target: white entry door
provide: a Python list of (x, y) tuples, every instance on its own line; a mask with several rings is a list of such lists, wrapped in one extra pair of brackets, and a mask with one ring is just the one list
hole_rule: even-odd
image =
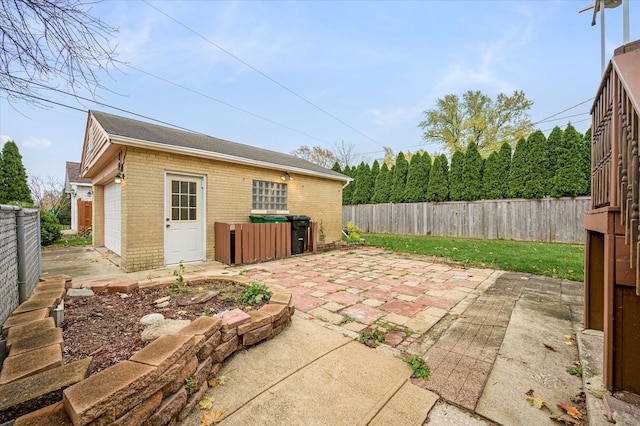
[(205, 236), (204, 181), (203, 177), (172, 174), (166, 174), (165, 228), (165, 264), (169, 265), (181, 262), (191, 262), (205, 260)]
[(121, 255), (121, 185), (116, 183), (112, 183), (104, 186), (104, 244), (106, 248), (118, 255)]

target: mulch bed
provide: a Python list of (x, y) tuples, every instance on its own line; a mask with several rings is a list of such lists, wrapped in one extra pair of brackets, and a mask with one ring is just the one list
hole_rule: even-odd
[[(128, 358), (151, 342), (143, 342), (140, 336), (145, 327), (139, 324), (139, 320), (144, 316), (151, 313), (160, 313), (167, 319), (183, 319), (194, 320), (202, 315), (212, 315), (227, 310), (246, 307), (241, 301), (242, 291), (246, 285), (229, 280), (216, 279), (207, 279), (189, 283), (176, 289), (155, 287), (137, 290), (125, 295), (101, 293), (86, 297), (65, 297), (64, 308), (63, 336), (64, 340), (63, 360), (64, 364), (89, 356), (93, 356), (93, 374)], [(167, 296), (172, 296), (167, 307), (157, 308), (154, 301)], [(206, 294), (217, 294), (204, 302), (198, 302)]]

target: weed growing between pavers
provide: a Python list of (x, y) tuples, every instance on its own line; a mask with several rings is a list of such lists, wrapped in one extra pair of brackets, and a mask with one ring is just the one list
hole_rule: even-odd
[(356, 321), (354, 320), (356, 319), (347, 315), (344, 315), (342, 320), (339, 324), (339, 325), (343, 325), (348, 323)]
[(404, 358), (405, 362), (409, 363), (413, 371), (413, 376), (424, 380), (428, 380), (430, 373), (430, 368), (428, 364), (424, 360), (421, 356), (417, 355), (409, 355)]
[(380, 345), (384, 341), (385, 333), (376, 326), (373, 330), (369, 327), (362, 331), (359, 336), (359, 341), (364, 344), (370, 347), (375, 347)]

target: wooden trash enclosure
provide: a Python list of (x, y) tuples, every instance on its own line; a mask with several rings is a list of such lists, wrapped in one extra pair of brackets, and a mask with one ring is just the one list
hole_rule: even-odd
[[(215, 260), (229, 265), (233, 264), (237, 265), (257, 263), (264, 261), (280, 259), (291, 256), (291, 224), (287, 222), (283, 223), (247, 223), (231, 224), (219, 222), (215, 222)], [(306, 237), (305, 252), (317, 252), (317, 222), (310, 222)]]

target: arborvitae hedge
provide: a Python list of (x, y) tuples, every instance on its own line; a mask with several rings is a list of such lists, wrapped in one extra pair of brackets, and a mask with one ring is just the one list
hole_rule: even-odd
[(474, 142), (470, 142), (464, 155), (462, 175), (462, 192), (461, 196), (462, 200), (469, 201), (477, 200), (482, 198), (482, 171), (483, 163), (482, 158), (478, 150), (477, 146)]
[(512, 160), (509, 177), (509, 190), (510, 188), (509, 196), (512, 198), (520, 198), (524, 196), (524, 190), (527, 174), (527, 164), (528, 144), (526, 139), (522, 138), (518, 142), (515, 149)]
[(371, 179), (371, 173), (370, 166), (362, 161), (356, 170), (355, 187), (352, 198), (352, 204), (368, 204), (371, 199), (373, 187), (373, 183)]
[(509, 143), (505, 142), (501, 147), (498, 153), (498, 170), (502, 177), (499, 182), (499, 186), (501, 193), (500, 198), (504, 199), (509, 197), (509, 178), (510, 173), (512, 158), (512, 149)]
[[(342, 195), (342, 201), (343, 205), (347, 205), (351, 204), (353, 194), (355, 187), (355, 181), (351, 181), (343, 190)], [(353, 178), (352, 170), (350, 166), (346, 165), (342, 172), (345, 175)]]
[(463, 182), (462, 177), (464, 161), (464, 155), (461, 151), (456, 151), (452, 156), (450, 173), (449, 174), (449, 196), (452, 201), (458, 201), (462, 200)]
[(558, 170), (558, 162), (559, 150), (562, 143), (563, 131), (559, 126), (555, 126), (547, 139), (548, 164), (547, 183), (547, 191), (546, 195), (550, 195), (553, 187), (553, 180)]
[(391, 202), (396, 203), (400, 203), (404, 202), (404, 191), (406, 183), (409, 165), (403, 153), (399, 152), (397, 156), (394, 170), (393, 181), (393, 186), (391, 194)]
[(427, 194), (427, 201), (445, 201), (448, 199), (449, 191), (449, 186), (448, 177), (449, 173), (448, 166), (448, 161), (445, 155), (443, 154), (436, 157), (434, 160), (431, 170)]
[(31, 193), (27, 183), (27, 176), (18, 147), (13, 141), (7, 141), (4, 145), (0, 159), (0, 203), (19, 203), (29, 206), (33, 205), (33, 201), (31, 198)]
[(562, 141), (558, 151), (558, 170), (552, 181), (553, 184), (550, 196), (557, 197), (567, 196), (574, 197), (582, 194), (587, 186), (583, 169), (583, 162), (580, 150), (580, 146), (582, 141), (582, 135), (569, 123), (563, 134)]
[(501, 173), (498, 167), (499, 165), (499, 156), (498, 151), (493, 151), (488, 157), (486, 161), (483, 175), (482, 188), (483, 198), (488, 199), (498, 199), (502, 198), (502, 193), (500, 187), (501, 181), (505, 179), (505, 175)]
[(544, 197), (546, 193), (548, 162), (547, 141), (542, 131), (538, 130), (530, 135), (527, 141), (528, 153), (526, 160), (527, 164), (526, 169), (526, 176), (523, 191), (523, 197), (531, 199), (539, 199)]
[(374, 161), (371, 167), (371, 181), (372, 185), (371, 194), (372, 198), (374, 191), (373, 186), (375, 183), (375, 181), (380, 170), (380, 165), (378, 161), (379, 160), (374, 160)]
[(387, 182), (389, 170), (387, 164), (383, 163), (376, 177), (374, 187), (374, 194), (372, 199), (372, 203), (389, 203), (389, 194), (387, 190)]
[(591, 128), (589, 128), (583, 137), (581, 147), (581, 152), (583, 164), (582, 165), (584, 171), (585, 187), (582, 195), (586, 195), (590, 194), (591, 184), (591, 151), (592, 143), (591, 138), (592, 134), (591, 132)]
[(408, 171), (407, 180), (404, 193), (404, 202), (422, 202), (426, 201), (426, 195), (428, 184), (429, 175), (431, 168), (431, 160), (428, 153), (421, 154), (417, 153), (412, 156)]

